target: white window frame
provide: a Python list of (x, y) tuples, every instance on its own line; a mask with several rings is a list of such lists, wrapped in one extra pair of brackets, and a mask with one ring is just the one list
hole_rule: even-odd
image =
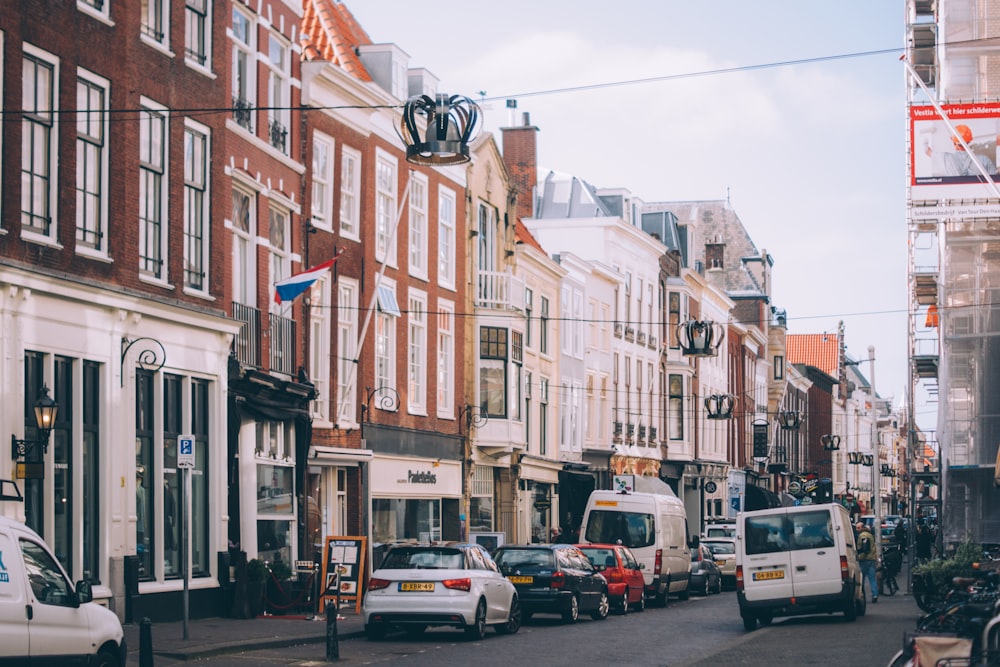
[(76, 5), (79, 11), (103, 22), (110, 23), (110, 6), (113, 0), (77, 0)]
[(573, 291), (571, 287), (567, 285), (563, 285), (561, 291), (559, 312), (560, 310), (561, 353), (568, 356), (572, 354), (573, 350), (573, 338), (574, 328), (571, 323), (572, 295)]
[[(380, 396), (385, 396), (386, 400), (376, 401), (376, 405), (381, 409), (395, 410), (397, 406), (389, 397), (395, 395), (397, 386), (396, 367), (397, 322), (399, 311), (394, 314), (390, 312), (391, 308), (384, 307), (380, 298), (375, 315), (374, 374), (374, 383), (373, 387), (375, 391), (391, 390)], [(391, 292), (394, 299), (396, 284), (383, 276), (379, 282), (379, 288)]]
[(398, 210), (398, 160), (383, 150), (377, 150), (375, 164), (375, 247), (375, 259), (380, 262), (385, 261), (388, 266), (396, 267), (398, 263), (397, 246), (397, 237), (395, 227)]
[(415, 277), (426, 280), (428, 275), (428, 181), (426, 175), (414, 172), (410, 175), (409, 206), (409, 274)]
[(338, 319), (337, 323), (338, 337), (337, 359), (338, 381), (336, 400), (337, 412), (336, 423), (342, 428), (356, 426), (357, 400), (357, 388), (359, 380), (354, 362), (358, 340), (358, 307), (359, 285), (357, 280), (338, 275)]
[(333, 213), (334, 157), (335, 141), (332, 137), (314, 130), (312, 145), (312, 162), (311, 215), (313, 227), (327, 231), (333, 232)]
[(436, 364), (437, 378), (437, 402), (436, 411), (438, 417), (452, 419), (455, 415), (455, 306), (453, 301), (439, 299), (437, 303), (437, 360)]
[[(257, 193), (246, 187), (241, 187), (235, 180), (232, 185), (232, 200), (233, 205), (237, 194), (245, 196), (248, 202), (247, 221), (248, 230), (239, 229), (236, 221), (231, 219), (227, 221), (227, 226), (233, 234), (233, 243), (231, 251), (233, 301), (249, 307), (257, 307), (256, 284), (257, 215)], [(245, 250), (245, 257), (238, 256), (237, 249)], [(231, 207), (231, 216), (235, 217), (235, 210)]]
[[(140, 258), (139, 275), (142, 280), (166, 284), (168, 279), (168, 254), (169, 209), (167, 197), (169, 190), (169, 166), (168, 162), (169, 150), (169, 112), (167, 108), (142, 96), (140, 103), (140, 189), (139, 244)], [(157, 214), (159, 227), (159, 239), (158, 258), (160, 267), (158, 272), (143, 266), (144, 254), (157, 248), (151, 248), (146, 238), (148, 233), (146, 225), (150, 219), (149, 214)], [(150, 144), (152, 137), (145, 135), (150, 128), (145, 119), (148, 114), (155, 114), (162, 117), (162, 136), (161, 145), (158, 151), (155, 146), (149, 146), (149, 154), (144, 156), (144, 145)], [(159, 181), (152, 184), (159, 187), (159, 211), (148, 210), (149, 198), (142, 195), (145, 191), (142, 181), (146, 173), (155, 174), (159, 173)], [(156, 160), (162, 164), (157, 165)]]
[(170, 10), (170, 0), (140, 0), (140, 37), (143, 42), (160, 49), (168, 50), (170, 42), (170, 22), (169, 18)]
[[(202, 71), (211, 72), (212, 66), (212, 33), (213, 15), (212, 10), (214, 3), (210, 0), (185, 0), (185, 63), (189, 66)], [(198, 41), (202, 42), (200, 52), (191, 45)]]
[[(209, 214), (211, 197), (210, 179), (211, 129), (204, 125), (185, 119), (184, 150), (184, 273), (182, 280), (185, 291), (205, 295), (209, 294), (210, 276), (210, 218)], [(200, 255), (197, 259), (200, 263), (200, 271), (202, 275), (200, 287), (189, 284), (187, 268), (194, 252)], [(193, 166), (190, 140), (200, 138), (203, 142), (200, 160), (200, 176), (189, 169)], [(200, 213), (200, 248), (191, 248), (194, 237), (191, 225), (193, 221), (192, 213)], [(189, 196), (200, 192), (201, 196), (200, 205), (194, 206)]]
[[(77, 149), (76, 216), (76, 254), (107, 258), (108, 222), (108, 187), (109, 121), (108, 114), (110, 95), (110, 81), (83, 69), (77, 69), (77, 109), (88, 111), (77, 114)], [(95, 112), (91, 111), (89, 90), (100, 90), (103, 95), (99, 119), (94, 123)], [(93, 183), (87, 176), (94, 175), (98, 184), (96, 188), (81, 183), (80, 179), (83, 174), (88, 183)], [(81, 200), (88, 197), (96, 200), (96, 207), (88, 207)], [(96, 237), (93, 243), (89, 243), (82, 237), (92, 233)], [(80, 220), (89, 210), (97, 219)], [(96, 158), (97, 165), (91, 164), (88, 153)], [(81, 169), (80, 161), (86, 162), (85, 168)]]
[[(256, 79), (257, 58), (256, 53), (256, 33), (257, 27), (255, 15), (239, 7), (238, 3), (233, 3), (232, 17), (227, 32), (232, 44), (231, 68), (232, 74), (232, 94), (234, 110), (237, 106), (237, 102), (242, 103), (249, 107), (249, 128), (236, 121), (237, 125), (252, 134), (255, 126), (255, 119)], [(245, 39), (234, 30), (233, 21), (237, 16), (246, 22), (247, 35)], [(243, 77), (238, 76), (242, 69), (238, 66), (241, 62), (244, 66), (245, 72)], [(245, 90), (240, 90), (241, 84), (245, 84)]]
[(410, 287), (408, 296), (407, 379), (407, 397), (408, 413), (427, 416), (427, 390), (428, 380), (427, 365), (428, 331), (427, 292)]
[[(273, 285), (279, 281), (288, 278), (292, 275), (291, 212), (279, 202), (272, 199), (268, 201), (268, 235), (267, 240), (269, 253), (268, 262), (268, 287), (273, 290)], [(277, 304), (270, 300), (270, 312), (286, 317), (290, 316), (292, 302)], [(282, 233), (282, 245), (275, 247), (271, 230), (275, 223), (274, 217), (281, 217)]]
[[(47, 189), (40, 198), (25, 193), (24, 181), (25, 175), (25, 160), (31, 157), (22, 153), (21, 170), (21, 217), (23, 238), (48, 244), (56, 244), (58, 236), (58, 169), (59, 147), (57, 118), (59, 109), (60, 60), (56, 56), (25, 42), (23, 46), (22, 62), (31, 59), (51, 68), (48, 107), (40, 113), (35, 112), (35, 100), (25, 100), (22, 92), (22, 136), (27, 135), (26, 128), (36, 128), (47, 137), (48, 153), (40, 157), (44, 158), (44, 174), (40, 174), (32, 164), (27, 172), (33, 176), (37, 174), (45, 178)], [(44, 206), (45, 229), (40, 229), (30, 224), (25, 224), (25, 202), (31, 200), (30, 215), (34, 216), (40, 212), (37, 207)], [(24, 77), (29, 70), (25, 66), (22, 76), (22, 91), (24, 88)]]
[(574, 289), (572, 293), (572, 307), (573, 353), (577, 359), (584, 359), (584, 295), (582, 291), (578, 289)]
[[(284, 155), (290, 155), (292, 136), (292, 130), (290, 122), (291, 86), (291, 46), (286, 38), (279, 33), (273, 31), (268, 34), (268, 52), (262, 60), (268, 68), (268, 117), (267, 140), (270, 145)], [(277, 135), (283, 129), (285, 133), (283, 144), (279, 145)]]
[(328, 272), (313, 284), (310, 291), (309, 343), (310, 347), (309, 364), (309, 377), (315, 388), (317, 396), (311, 404), (311, 412), (315, 425), (330, 426), (331, 402), (330, 382), (331, 328), (332, 276)]
[(361, 153), (356, 149), (342, 145), (341, 150), (340, 181), (340, 232), (343, 237), (355, 240), (360, 240), (360, 209), (362, 162)]
[(439, 185), (438, 198), (438, 282), (441, 287), (454, 290), (456, 281), (456, 247), (457, 201), (455, 192), (449, 188)]

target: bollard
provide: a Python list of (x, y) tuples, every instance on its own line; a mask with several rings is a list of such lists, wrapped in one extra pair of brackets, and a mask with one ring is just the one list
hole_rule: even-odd
[(333, 603), (327, 602), (326, 607), (326, 661), (339, 661), (339, 640), (337, 624), (337, 619), (339, 611)]
[(154, 667), (153, 656), (151, 621), (148, 617), (144, 617), (140, 622), (139, 653), (139, 667)]

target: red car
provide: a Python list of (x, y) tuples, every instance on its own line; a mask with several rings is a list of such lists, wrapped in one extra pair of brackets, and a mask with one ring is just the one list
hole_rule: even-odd
[(629, 549), (621, 545), (603, 544), (581, 544), (576, 546), (586, 555), (597, 571), (603, 575), (608, 582), (608, 594), (612, 607), (624, 615), (630, 610), (643, 611), (645, 607), (644, 582), (641, 566)]

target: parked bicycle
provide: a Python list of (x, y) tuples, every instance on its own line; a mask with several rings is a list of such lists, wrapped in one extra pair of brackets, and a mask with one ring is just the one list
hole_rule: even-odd
[(880, 578), (879, 584), (880, 594), (891, 596), (895, 595), (899, 587), (896, 577), (902, 568), (903, 556), (900, 544), (888, 544), (883, 547), (882, 557), (879, 568)]

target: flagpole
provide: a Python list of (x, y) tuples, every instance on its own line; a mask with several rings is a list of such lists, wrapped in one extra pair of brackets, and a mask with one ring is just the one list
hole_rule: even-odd
[[(355, 350), (355, 355), (347, 380), (344, 384), (347, 389), (342, 397), (336, 415), (337, 422), (340, 421), (343, 410), (346, 406), (348, 397), (350, 396), (349, 387), (355, 381), (361, 352), (368, 328), (377, 303), (378, 288), (387, 266), (391, 249), (394, 244), (402, 215), (411, 187), (413, 170), (412, 168), (408, 170), (408, 179), (399, 203), (396, 217), (390, 238), (389, 248), (387, 247), (378, 272), (375, 278), (372, 295), (358, 339)], [(359, 391), (354, 394), (359, 397)]]

